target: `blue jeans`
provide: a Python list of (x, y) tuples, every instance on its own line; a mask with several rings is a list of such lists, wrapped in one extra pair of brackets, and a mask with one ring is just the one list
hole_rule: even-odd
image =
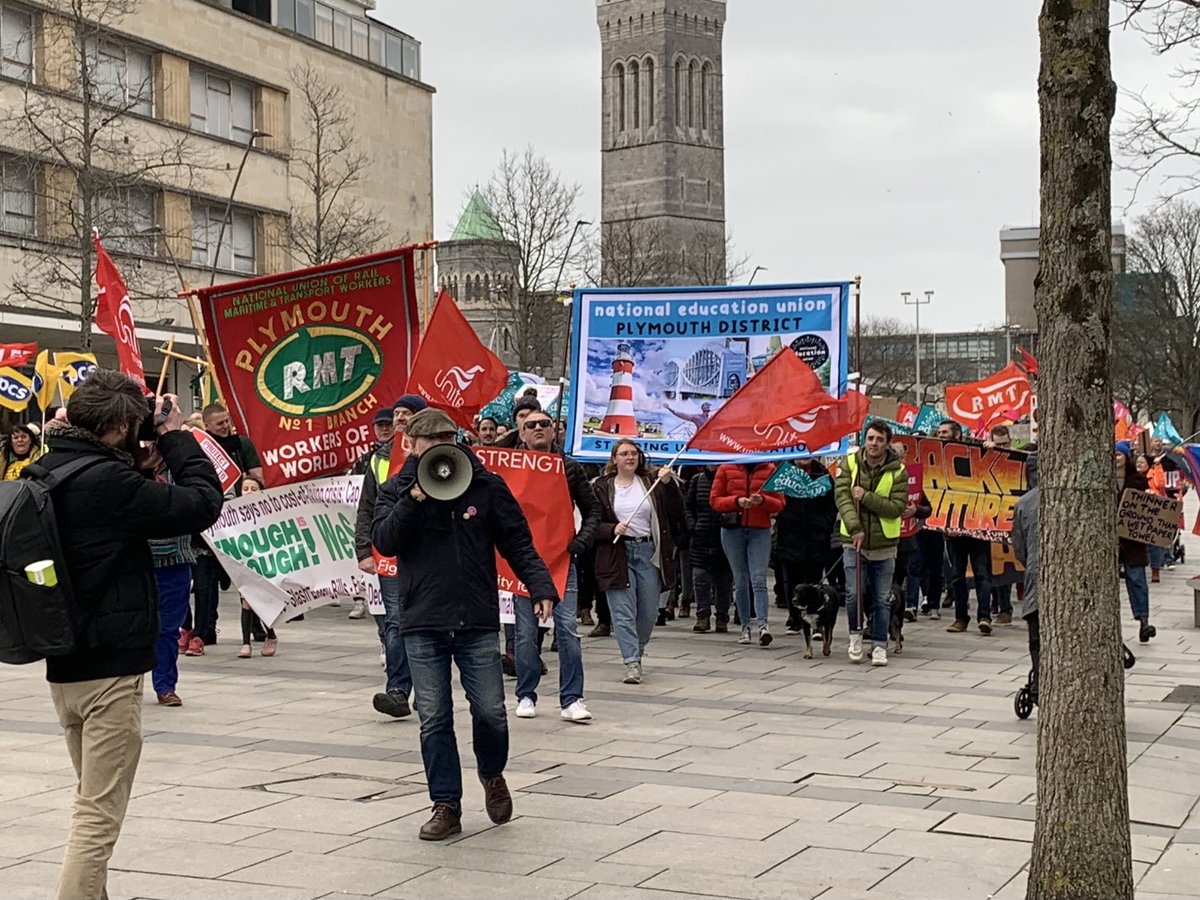
[(993, 588), (994, 603), (997, 613), (1012, 615), (1013, 609), (1011, 601), (1012, 591), (1012, 584), (1006, 584), (1002, 585), (995, 585)]
[(1146, 568), (1142, 566), (1136, 566), (1124, 565), (1124, 578), (1132, 612), (1134, 619), (1149, 619), (1149, 589), (1147, 581)]
[(978, 600), (977, 616), (980, 621), (991, 621), (991, 543), (972, 537), (956, 537), (946, 540), (954, 572), (953, 588), (956, 620), (970, 622), (969, 595), (966, 579), (966, 569), (969, 560)]
[(176, 689), (178, 678), (177, 660), (179, 649), (179, 633), (188, 610), (192, 576), (192, 566), (186, 563), (154, 569), (158, 588), (159, 634), (155, 644), (156, 663), (152, 675), (152, 681), (155, 692), (159, 694)]
[(767, 625), (769, 602), (767, 587), (767, 570), (770, 562), (771, 540), (771, 529), (738, 527), (721, 529), (721, 543), (732, 570), (736, 606), (743, 629), (755, 625), (761, 628)]
[[(564, 708), (583, 697), (584, 675), (581, 645), (576, 623), (578, 594), (576, 568), (572, 562), (562, 600), (554, 607), (553, 618), (558, 657), (560, 706)], [(515, 623), (515, 656), (517, 675), (516, 695), (518, 699), (529, 698), (536, 703), (541, 674), (538, 640), (539, 624), (528, 598), (518, 596), (514, 598)]]
[(1154, 569), (1163, 569), (1172, 556), (1170, 549), (1160, 547), (1150, 544), (1149, 549), (1150, 566)]
[[(875, 644), (886, 648), (890, 621), (890, 593), (895, 563), (894, 557), (878, 561), (860, 560), (863, 579), (862, 594), (862, 608), (864, 612), (871, 610), (871, 633), (869, 637)], [(846, 601), (850, 633), (860, 632), (862, 628), (857, 601), (859, 554), (851, 545), (843, 548), (843, 562), (846, 580)]]
[(643, 647), (648, 643), (657, 619), (662, 577), (653, 562), (654, 546), (651, 541), (625, 541), (629, 586), (625, 588), (607, 590), (607, 599), (611, 614), (613, 628), (624, 663), (628, 664), (640, 661)]
[(380, 576), (379, 580), (385, 613), (383, 616), (374, 615), (380, 640), (384, 648), (387, 678), (385, 691), (390, 692), (401, 692), (407, 698), (412, 690), (412, 679), (403, 641), (399, 633), (399, 610), (400, 602), (398, 577), (390, 577)]
[(461, 812), (462, 772), (453, 721), (453, 701), (451, 691), (451, 660), (457, 665), (472, 717), (473, 748), (479, 775), (487, 780), (502, 774), (507, 763), (509, 743), (502, 672), (497, 634), (491, 630), (454, 632), (416, 632), (402, 635), (411, 671), (417, 708), (421, 722), (420, 739), (422, 755), (431, 801), (451, 806), (457, 812)]

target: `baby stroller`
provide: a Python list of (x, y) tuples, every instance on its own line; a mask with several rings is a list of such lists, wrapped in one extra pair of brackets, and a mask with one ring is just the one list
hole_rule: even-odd
[[(1028, 718), (1038, 703), (1037, 672), (1038, 659), (1036, 653), (1026, 684), (1019, 689), (1014, 699), (1014, 710), (1017, 717), (1023, 720)], [(1126, 646), (1122, 643), (1124, 669), (1131, 669), (1135, 664), (1136, 658)]]

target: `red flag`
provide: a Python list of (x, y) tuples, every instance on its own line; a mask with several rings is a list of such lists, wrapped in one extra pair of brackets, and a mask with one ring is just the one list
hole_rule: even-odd
[(1030, 412), (1032, 392), (1029, 382), (1016, 363), (1011, 363), (1005, 368), (983, 380), (967, 384), (948, 386), (946, 390), (946, 401), (950, 417), (964, 425), (976, 427), (980, 421), (991, 422), (997, 414), (1010, 409), (1015, 412), (1018, 418)]
[(97, 257), (95, 278), (99, 290), (95, 312), (95, 324), (116, 341), (120, 371), (131, 377), (145, 388), (145, 375), (127, 288), (123, 278), (102, 245), (97, 231), (93, 230), (93, 238)]
[(898, 403), (896, 419), (900, 424), (911, 428), (915, 422), (919, 412), (918, 407), (904, 402)]
[[(565, 465), (559, 453), (477, 446), (473, 451), (486, 468), (503, 479), (520, 505), (529, 525), (535, 548), (547, 566), (561, 597), (567, 582), (570, 560), (567, 544), (575, 532), (574, 510), (565, 473)], [(528, 588), (519, 580), (506, 561), (497, 553), (498, 590), (528, 596)]]
[(506, 387), (508, 380), (508, 372), (502, 361), (482, 343), (447, 291), (443, 288), (427, 327), (409, 375), (406, 391), (423, 397), (430, 406), (444, 410), (462, 428), (470, 427), (473, 417)]
[(1039, 370), (1038, 360), (1018, 343), (1015, 348), (1021, 357), (1021, 361), (1020, 365), (1028, 376), (1037, 378)]
[(859, 391), (849, 390), (842, 398), (834, 398), (825, 391), (813, 370), (794, 353), (785, 351), (779, 353), (740, 389), (699, 428), (687, 445), (689, 449), (742, 453), (801, 447), (815, 451), (859, 431), (867, 415), (870, 399)]
[(18, 343), (16, 344), (0, 344), (0, 367), (18, 367), (31, 364), (38, 353), (38, 343)]

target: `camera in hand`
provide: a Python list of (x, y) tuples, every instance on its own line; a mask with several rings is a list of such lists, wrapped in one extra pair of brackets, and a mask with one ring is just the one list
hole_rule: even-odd
[(142, 420), (138, 434), (138, 441), (152, 442), (157, 439), (157, 428), (165, 422), (172, 409), (172, 400), (168, 397), (163, 398), (161, 411), (155, 416), (156, 402), (156, 397), (150, 397), (146, 398), (148, 408), (148, 416)]

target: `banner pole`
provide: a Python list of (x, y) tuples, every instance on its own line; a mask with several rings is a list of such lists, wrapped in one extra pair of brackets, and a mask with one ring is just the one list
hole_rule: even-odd
[[(644, 493), (643, 497), (635, 509), (632, 515), (636, 515), (637, 513), (648, 500), (653, 492), (663, 480), (657, 476), (648, 490)], [(672, 468), (687, 449), (686, 443), (673, 458), (669, 460), (664, 468)], [(613, 540), (614, 545), (619, 541), (621, 535), (616, 535)], [(628, 524), (627, 522), (621, 524)]]
[(854, 304), (855, 326), (855, 370), (859, 375), (859, 382), (861, 385), (865, 381), (862, 367), (861, 330), (861, 288), (862, 276), (857, 274), (854, 278)]
[(175, 339), (173, 334), (169, 336), (167, 346), (163, 352), (163, 362), (155, 393), (156, 399), (160, 399), (163, 394), (163, 389), (168, 368), (170, 364), (173, 355), (173, 346)]

